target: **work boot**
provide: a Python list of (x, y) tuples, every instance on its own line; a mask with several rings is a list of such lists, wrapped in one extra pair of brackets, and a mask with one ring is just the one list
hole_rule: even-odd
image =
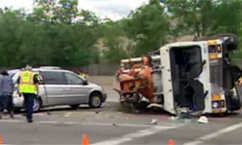
[(27, 119), (28, 124), (29, 123), (32, 123), (34, 121), (31, 119)]

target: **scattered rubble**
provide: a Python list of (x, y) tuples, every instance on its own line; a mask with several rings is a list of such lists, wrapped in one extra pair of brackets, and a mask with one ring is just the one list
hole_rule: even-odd
[(205, 124), (209, 123), (208, 122), (208, 118), (206, 116), (202, 116), (198, 119), (198, 123)]
[(153, 120), (149, 123), (153, 125), (154, 125), (158, 124), (158, 120), (156, 119), (151, 119)]

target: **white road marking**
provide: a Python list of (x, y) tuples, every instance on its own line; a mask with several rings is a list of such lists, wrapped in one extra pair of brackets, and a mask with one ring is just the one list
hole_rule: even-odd
[(0, 122), (13, 123), (20, 123), (25, 121), (22, 120), (0, 120)]
[[(140, 138), (154, 134), (155, 134), (161, 131), (177, 128), (183, 125), (167, 126), (152, 125), (138, 124), (118, 124), (117, 122), (116, 126), (121, 127), (142, 127), (140, 128), (148, 127), (148, 129), (139, 130), (139, 131), (133, 133), (127, 134), (121, 137), (116, 138), (93, 144), (91, 145), (118, 145), (125, 142), (131, 141), (134, 139)], [(74, 125), (78, 125), (101, 126), (113, 126), (113, 124), (111, 123), (90, 123), (72, 122), (66, 122), (48, 121), (36, 121), (33, 123), (42, 124), (65, 124)], [(22, 120), (0, 120), (0, 124), (1, 122), (10, 123), (26, 123), (26, 121)], [(4, 144), (7, 145), (15, 145), (13, 144)]]
[(57, 124), (59, 122), (55, 121), (39, 121), (36, 123), (45, 124)]
[(121, 137), (108, 140), (92, 144), (93, 145), (118, 145), (125, 142), (132, 141), (134, 139), (141, 138), (147, 136), (151, 136), (149, 135), (155, 134), (159, 132), (164, 130), (173, 129), (178, 127), (180, 126), (155, 126), (147, 129), (141, 130), (140, 131), (128, 134), (125, 135)]
[(199, 138), (194, 141), (189, 142), (184, 144), (185, 145), (198, 145), (204, 143), (206, 141), (210, 140), (219, 136), (223, 134), (228, 133), (234, 130), (238, 129), (242, 127), (242, 122), (239, 123), (231, 126), (230, 126), (226, 128), (222, 129), (210, 134), (204, 136)]
[[(115, 125), (111, 123), (98, 123), (92, 122), (94, 123), (82, 122), (66, 122), (50, 121), (34, 121), (34, 123), (43, 124), (62, 124), (73, 125), (94, 126), (107, 126), (124, 127), (135, 127), (139, 128), (150, 127), (154, 127), (154, 125), (138, 124), (130, 124), (122, 123), (118, 124), (120, 123), (115, 123)], [(6, 123), (26, 123), (26, 121), (24, 120), (12, 120), (8, 119), (10, 120), (0, 120), (0, 124), (1, 122)], [(170, 125), (165, 126), (155, 125), (155, 127), (165, 127), (172, 128), (175, 126), (168, 126)], [(176, 125), (175, 127), (177, 127)]]
[[(114, 125), (118, 127), (152, 127), (155, 125), (140, 124), (133, 124), (119, 123), (121, 124), (117, 123)], [(81, 123), (81, 125), (85, 125), (96, 126), (111, 126), (109, 125), (114, 126), (112, 123)], [(157, 125), (155, 126), (158, 126), (163, 127), (164, 125), (163, 126)], [(169, 127), (173, 127), (174, 126), (170, 126), (166, 125)]]
[(68, 112), (63, 116), (68, 117), (73, 113), (69, 112)]

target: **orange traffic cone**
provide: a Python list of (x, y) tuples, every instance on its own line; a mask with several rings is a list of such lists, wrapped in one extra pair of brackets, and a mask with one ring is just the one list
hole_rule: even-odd
[(0, 135), (0, 144), (3, 144), (3, 142), (1, 134)]
[(175, 141), (172, 139), (171, 138), (168, 142), (168, 145), (175, 145)]
[(91, 145), (89, 143), (88, 136), (84, 134), (83, 137), (82, 145)]

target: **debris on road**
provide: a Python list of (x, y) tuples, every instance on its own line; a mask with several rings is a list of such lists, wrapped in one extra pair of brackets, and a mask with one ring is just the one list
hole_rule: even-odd
[(171, 115), (170, 120), (176, 120), (177, 118), (173, 116), (172, 117)]
[(156, 119), (151, 119), (153, 120), (149, 123), (153, 125), (154, 125), (158, 124), (158, 120)]
[(208, 122), (208, 118), (206, 116), (202, 116), (198, 119), (198, 123), (205, 124), (209, 123)]

